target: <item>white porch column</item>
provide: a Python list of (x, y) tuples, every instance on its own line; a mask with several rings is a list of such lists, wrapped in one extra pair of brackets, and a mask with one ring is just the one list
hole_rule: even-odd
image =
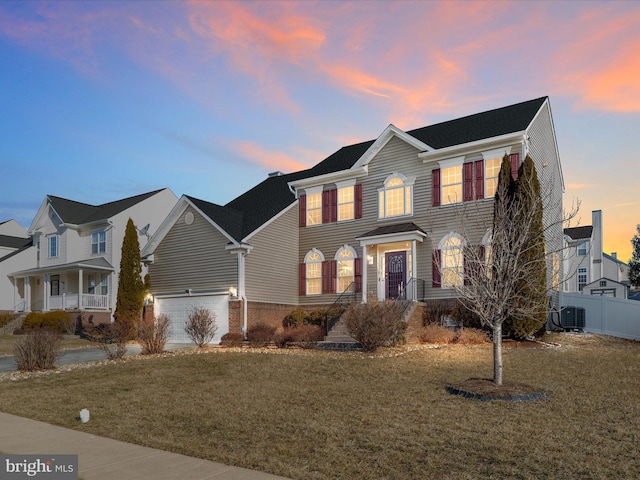
[(43, 279), (43, 311), (49, 311), (49, 302), (50, 298), (48, 292), (50, 292), (50, 287), (49, 289), (50, 281), (50, 274), (44, 274)]
[(411, 295), (411, 300), (415, 300), (417, 295), (417, 280), (418, 276), (417, 271), (417, 243), (416, 239), (411, 241), (412, 265), (412, 277), (416, 280), (411, 284), (413, 285)]
[(30, 281), (30, 277), (28, 276), (24, 278), (25, 303), (25, 312), (31, 312), (31, 296)]
[(362, 267), (361, 272), (362, 276), (361, 280), (362, 296), (362, 303), (367, 303), (367, 268), (368, 264), (367, 253), (367, 249), (366, 245), (362, 245)]
[[(84, 308), (82, 304), (83, 282), (83, 270), (79, 268), (78, 275), (78, 309), (83, 310)], [(96, 286), (96, 291), (98, 290), (98, 286)]]

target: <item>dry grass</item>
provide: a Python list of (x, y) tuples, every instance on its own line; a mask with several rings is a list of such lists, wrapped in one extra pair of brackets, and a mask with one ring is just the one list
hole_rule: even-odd
[[(96, 348), (96, 344), (92, 343), (85, 339), (75, 338), (63, 338), (61, 342), (61, 350), (67, 350), (87, 348)], [(13, 355), (13, 346), (20, 336), (8, 335), (0, 335), (0, 357)]]
[[(638, 451), (640, 424), (640, 344), (592, 336), (561, 336), (548, 339), (560, 345), (537, 348), (505, 348), (505, 380), (530, 384), (546, 390), (547, 400), (520, 403), (473, 401), (446, 393), (445, 384), (491, 375), (491, 346), (382, 349), (378, 355), (277, 350), (229, 351), (214, 348), (196, 355), (186, 353), (117, 362), (104, 362), (100, 366), (12, 382), (0, 382), (1, 410), (91, 433), (299, 479), (358, 479), (601, 478), (640, 479), (640, 462)], [(92, 421), (81, 425), (76, 419), (81, 408), (90, 408)]]

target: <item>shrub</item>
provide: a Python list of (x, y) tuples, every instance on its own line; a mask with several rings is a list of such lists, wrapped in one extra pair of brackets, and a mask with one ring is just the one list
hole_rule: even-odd
[(472, 328), (464, 328), (460, 329), (455, 340), (455, 343), (463, 345), (478, 345), (490, 342), (487, 332), (480, 329)]
[[(6, 326), (14, 320), (14, 314), (10, 313), (6, 312), (8, 313), (0, 313), (0, 328), (4, 328), (2, 329), (4, 330)], [(2, 333), (6, 334), (6, 330)]]
[(483, 325), (481, 321), (477, 314), (472, 311), (463, 304), (459, 303), (451, 310), (451, 317), (459, 324), (466, 328), (481, 329), (489, 329)]
[(290, 346), (298, 346), (302, 348), (313, 348), (317, 342), (324, 340), (325, 332), (324, 328), (318, 325), (304, 325), (298, 328), (285, 328), (277, 330), (274, 334), (273, 341), (277, 347), (282, 348)]
[(35, 329), (27, 334), (20, 337), (14, 344), (14, 356), (18, 369), (22, 371), (30, 371), (54, 368), (54, 365), (59, 356), (61, 336), (59, 333), (40, 329)]
[(244, 338), (242, 333), (230, 332), (225, 334), (221, 338), (221, 345), (229, 347), (235, 347), (240, 346), (244, 343)]
[(279, 329), (274, 333), (273, 341), (278, 348), (284, 348), (294, 343), (295, 341), (295, 333), (298, 328), (286, 327), (282, 328), (284, 329)]
[(452, 344), (456, 336), (455, 332), (445, 327), (435, 323), (427, 324), (420, 332), (419, 337), (421, 343), (436, 344)]
[(251, 343), (255, 345), (265, 345), (273, 341), (275, 337), (276, 327), (271, 326), (263, 323), (259, 323), (248, 328), (247, 333), (247, 340)]
[(28, 313), (23, 321), (22, 328), (25, 330), (37, 329), (42, 328), (62, 334), (71, 334), (75, 333), (75, 322), (72, 316), (67, 312), (58, 310), (43, 313), (39, 312), (32, 312)]
[(204, 347), (214, 338), (218, 328), (216, 321), (216, 314), (206, 309), (199, 307), (194, 307), (185, 326), (185, 331), (188, 337), (200, 348)]
[(99, 324), (95, 326), (86, 328), (84, 332), (86, 338), (90, 341), (98, 343), (100, 347), (105, 353), (109, 359), (121, 359), (127, 353), (127, 343), (131, 330), (128, 322), (116, 321), (110, 324)]
[(356, 303), (350, 305), (342, 317), (351, 336), (361, 344), (363, 350), (368, 352), (373, 351), (384, 345), (394, 345), (403, 339), (407, 324), (401, 321), (401, 307), (399, 303), (390, 301), (381, 303), (373, 302), (364, 304)]
[(141, 351), (142, 355), (162, 353), (169, 336), (171, 324), (168, 316), (162, 314), (157, 317), (152, 319), (144, 319), (139, 322), (137, 328), (137, 340), (141, 347)]
[(296, 328), (302, 326), (305, 321), (307, 317), (307, 313), (299, 307), (294, 310), (285, 316), (283, 320), (283, 327)]
[(452, 308), (451, 306), (441, 302), (428, 302), (423, 314), (423, 325), (426, 326), (433, 324), (442, 325), (444, 324), (444, 318), (452, 314)]

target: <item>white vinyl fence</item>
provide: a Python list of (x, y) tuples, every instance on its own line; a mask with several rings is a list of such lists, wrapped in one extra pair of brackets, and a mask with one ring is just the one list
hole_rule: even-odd
[(629, 339), (640, 340), (640, 302), (638, 301), (574, 293), (562, 293), (561, 298), (561, 306), (573, 306), (585, 308), (585, 332), (598, 333)]

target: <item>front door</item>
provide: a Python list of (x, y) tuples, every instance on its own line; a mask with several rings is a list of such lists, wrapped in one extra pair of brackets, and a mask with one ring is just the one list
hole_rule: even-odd
[(396, 299), (400, 296), (406, 284), (406, 251), (399, 251), (395, 252), (385, 252), (386, 282), (386, 298)]

